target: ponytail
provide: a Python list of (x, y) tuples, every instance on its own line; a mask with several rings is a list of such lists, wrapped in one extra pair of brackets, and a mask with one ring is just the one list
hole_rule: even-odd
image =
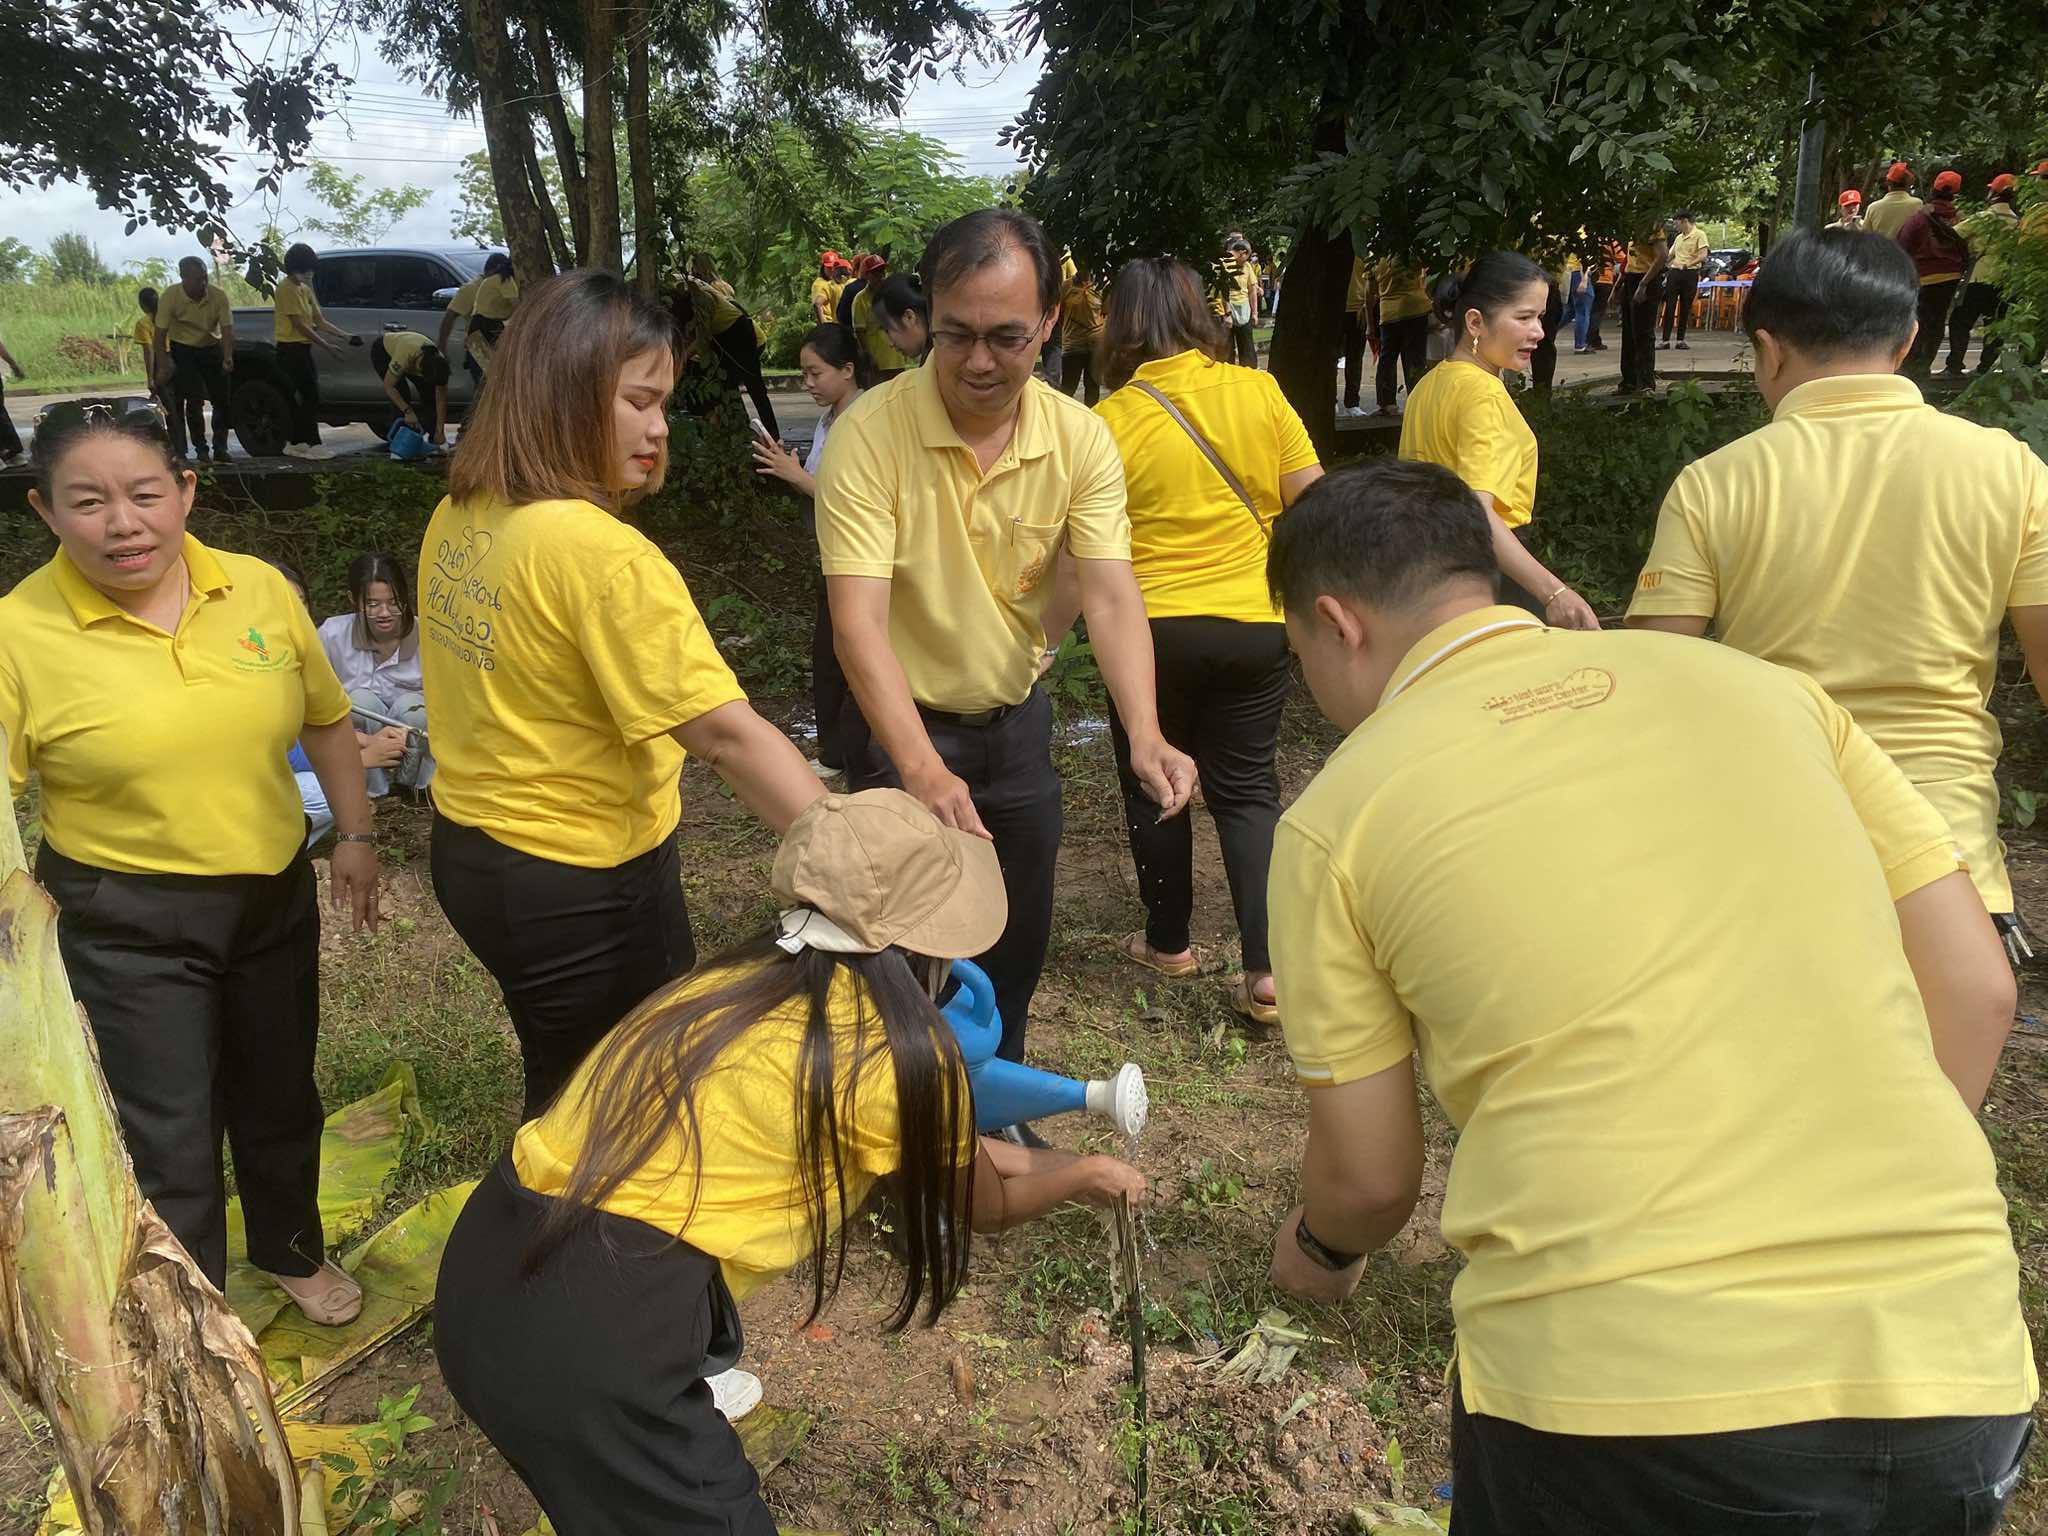
[(1432, 293), (1433, 310), (1438, 322), (1455, 333), (1462, 332), (1464, 314), (1477, 308), (1489, 322), (1534, 283), (1550, 284), (1550, 277), (1537, 263), (1517, 253), (1497, 251), (1482, 256), (1462, 273), (1449, 273), (1437, 282)]

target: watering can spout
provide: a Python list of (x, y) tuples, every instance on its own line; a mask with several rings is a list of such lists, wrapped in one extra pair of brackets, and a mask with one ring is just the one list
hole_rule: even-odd
[(972, 962), (958, 961), (952, 966), (958, 989), (941, 1011), (957, 1037), (973, 1091), (978, 1129), (984, 1133), (1058, 1113), (1084, 1112), (1109, 1120), (1126, 1138), (1139, 1136), (1147, 1120), (1148, 1102), (1142, 1071), (1135, 1063), (1127, 1063), (1111, 1078), (1087, 1083), (996, 1058), (1001, 1031), (992, 983)]

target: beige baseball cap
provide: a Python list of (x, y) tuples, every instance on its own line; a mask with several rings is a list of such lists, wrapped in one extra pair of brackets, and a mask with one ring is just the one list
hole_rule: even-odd
[(1007, 897), (995, 851), (989, 841), (942, 825), (921, 802), (902, 790), (885, 788), (817, 798), (793, 823), (778, 849), (771, 876), (773, 894), (786, 906), (814, 907), (868, 953), (898, 947), (926, 956), (955, 960), (983, 953), (999, 938), (1007, 922)]

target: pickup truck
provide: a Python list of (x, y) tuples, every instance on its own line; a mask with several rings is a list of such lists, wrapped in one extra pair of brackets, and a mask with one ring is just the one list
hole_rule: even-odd
[[(362, 341), (336, 356), (317, 346), (313, 352), (320, 388), (319, 420), (329, 425), (365, 423), (382, 436), (394, 415), (370, 362), (369, 344), (388, 330), (412, 330), (435, 339), (445, 308), (459, 286), (480, 275), (491, 251), (472, 247), (381, 247), (321, 251), (313, 289), (328, 320)], [(244, 450), (255, 456), (277, 456), (285, 445), (294, 400), (292, 387), (277, 365), (272, 310), (253, 307), (235, 309), (235, 367), (231, 389), (232, 426)], [(474, 391), (460, 351), (467, 322), (461, 322), (450, 340), (449, 416), (460, 421)]]

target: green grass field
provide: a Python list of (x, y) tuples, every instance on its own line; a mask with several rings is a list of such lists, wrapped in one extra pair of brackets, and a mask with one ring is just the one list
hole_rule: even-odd
[[(115, 340), (128, 337), (139, 314), (134, 302), (134, 286), (125, 282), (108, 288), (82, 284), (44, 285), (0, 284), (0, 338), (28, 375), (17, 385), (9, 378), (10, 387), (23, 391), (59, 391), (142, 384), (144, 377), (134, 342)], [(115, 367), (98, 361), (87, 342), (96, 342), (114, 357)]]

